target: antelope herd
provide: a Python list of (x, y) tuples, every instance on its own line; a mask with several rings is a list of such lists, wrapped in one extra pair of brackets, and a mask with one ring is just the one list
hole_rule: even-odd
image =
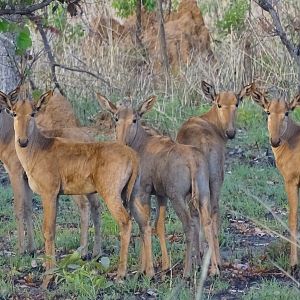
[[(268, 129), (272, 148), (277, 166), (284, 179), (289, 205), (289, 224), (291, 235), (290, 265), (294, 269), (298, 264), (297, 251), (298, 193), (300, 182), (300, 173), (297, 163), (300, 158), (300, 126), (289, 118), (288, 113), (300, 104), (300, 93), (290, 102), (277, 99), (270, 101), (264, 93), (253, 83), (245, 86), (237, 93), (230, 91), (216, 92), (214, 86), (202, 81), (201, 86), (205, 95), (212, 103), (211, 109), (203, 115), (190, 118), (182, 125), (177, 134), (176, 141), (142, 125), (141, 117), (152, 109), (157, 99), (154, 95), (140, 103), (138, 107), (133, 107), (131, 103), (124, 101), (117, 105), (100, 94), (96, 95), (101, 107), (113, 115), (115, 123), (116, 142), (97, 142), (80, 126), (73, 113), (70, 105), (63, 96), (52, 91), (45, 92), (36, 102), (31, 99), (27, 86), (22, 84), (8, 94), (0, 92), (0, 159), (8, 172), (14, 195), (14, 210), (17, 221), (18, 245), (19, 254), (35, 251), (32, 215), (32, 191), (41, 196), (43, 207), (43, 234), (45, 242), (46, 271), (42, 285), (46, 288), (52, 278), (51, 270), (55, 265), (55, 233), (58, 195), (72, 195), (80, 210), (81, 222), (81, 255), (86, 256), (88, 252), (88, 220), (91, 213), (95, 231), (93, 256), (101, 256), (100, 213), (100, 202), (96, 193), (100, 195), (120, 228), (120, 252), (117, 279), (121, 279), (126, 275), (128, 251), (132, 226), (131, 215), (138, 224), (141, 236), (140, 265), (139, 271), (151, 277), (154, 275), (151, 238), (151, 195), (155, 195), (157, 204), (155, 230), (159, 238), (162, 256), (162, 271), (170, 269), (170, 262), (166, 244), (165, 231), (166, 208), (168, 199), (181, 222), (185, 236), (186, 247), (183, 277), (190, 277), (193, 259), (200, 265), (204, 249), (204, 236), (211, 251), (211, 259), (210, 274), (220, 274), (221, 260), (218, 237), (219, 233), (219, 199), (224, 177), (225, 148), (227, 140), (235, 137), (236, 131), (235, 122), (237, 109), (243, 97), (250, 96), (268, 113)], [(25, 247), (25, 231), (27, 231), (28, 243)]]

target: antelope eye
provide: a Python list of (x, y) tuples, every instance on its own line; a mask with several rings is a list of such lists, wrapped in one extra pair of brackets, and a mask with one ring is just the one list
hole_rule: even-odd
[(35, 115), (35, 112), (33, 112), (29, 115), (32, 117), (36, 116)]
[(117, 116), (114, 118), (117, 123), (118, 121), (118, 117)]
[(270, 115), (270, 111), (265, 112), (268, 114), (266, 115)]
[(239, 106), (239, 102), (238, 104), (237, 102), (235, 106), (238, 107)]
[(221, 106), (222, 105), (218, 104), (218, 108), (221, 108)]
[(133, 121), (131, 122), (136, 123), (137, 121), (137, 119), (133, 119)]
[(288, 116), (289, 114), (288, 110), (285, 114), (285, 116)]
[(12, 116), (15, 117), (16, 117), (17, 114), (14, 112), (12, 112)]

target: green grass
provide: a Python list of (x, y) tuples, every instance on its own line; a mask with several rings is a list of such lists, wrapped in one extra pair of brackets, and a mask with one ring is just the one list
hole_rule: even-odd
[(283, 300), (296, 300), (300, 299), (299, 289), (296, 288), (285, 283), (282, 283), (275, 280), (267, 280), (269, 281), (264, 280), (261, 284), (254, 285), (250, 290), (248, 294), (241, 299), (246, 300), (266, 300), (270, 299)]

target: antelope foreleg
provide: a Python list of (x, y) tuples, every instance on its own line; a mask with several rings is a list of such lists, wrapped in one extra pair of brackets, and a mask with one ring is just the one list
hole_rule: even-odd
[[(49, 196), (45, 196), (41, 195), (42, 199), (44, 215), (43, 226), (43, 233), (45, 241), (46, 271), (51, 270), (55, 265), (55, 236), (57, 208), (57, 195)], [(48, 274), (44, 278), (43, 283), (43, 287), (47, 288), (50, 281), (54, 275)]]
[(90, 194), (92, 195), (88, 195), (88, 197), (90, 204), (91, 216), (94, 227), (95, 235), (94, 233), (94, 238), (93, 257), (94, 257), (98, 256), (102, 254), (101, 231), (101, 221), (100, 217), (101, 211), (101, 203), (99, 199), (97, 194)]
[(292, 268), (298, 264), (297, 249), (297, 240), (298, 208), (298, 186), (295, 184), (285, 182), (285, 188), (287, 193), (289, 205), (289, 218), (288, 216), (291, 239), (291, 247), (290, 260), (290, 264)]

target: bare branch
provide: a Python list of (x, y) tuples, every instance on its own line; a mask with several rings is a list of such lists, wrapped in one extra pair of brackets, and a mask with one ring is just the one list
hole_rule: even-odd
[(77, 67), (71, 67), (67, 66), (57, 63), (55, 63), (54, 66), (57, 67), (71, 71), (82, 73), (85, 73), (93, 77), (98, 79), (108, 86), (108, 87), (112, 87), (111, 86), (110, 82), (109, 82), (102, 77), (101, 76), (89, 71), (82, 69), (81, 69)]
[(63, 96), (64, 94), (64, 93), (58, 81), (55, 70), (55, 60), (45, 31), (41, 23), (40, 19), (33, 16), (30, 16), (30, 20), (35, 23), (43, 41), (44, 46), (46, 54), (47, 54), (50, 65), (51, 71), (52, 79), (54, 83), (56, 88), (58, 88), (58, 89)]
[(280, 38), (285, 47), (286, 47), (292, 58), (293, 58), (297, 60), (300, 58), (297, 56), (297, 47), (288, 39), (287, 35), (282, 26), (281, 21), (278, 14), (272, 5), (268, 0), (257, 0), (256, 2), (261, 8), (269, 13), (272, 19), (273, 24), (275, 28), (275, 31)]
[(5, 15), (29, 15), (36, 11), (45, 7), (49, 5), (54, 0), (43, 0), (42, 2), (28, 6), (24, 8), (20, 9), (4, 9), (0, 10), (0, 16)]

